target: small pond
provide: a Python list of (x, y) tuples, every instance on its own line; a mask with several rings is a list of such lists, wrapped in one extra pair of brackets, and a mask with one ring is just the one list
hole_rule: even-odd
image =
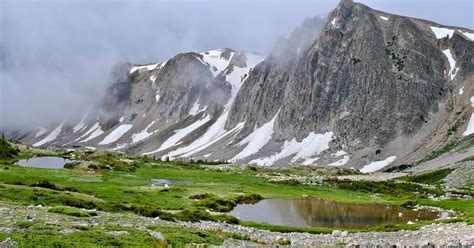
[(163, 179), (151, 179), (151, 183), (154, 185), (168, 185), (185, 184), (189, 184), (194, 183), (190, 180), (181, 180)]
[(48, 156), (46, 157), (38, 157), (27, 159), (20, 160), (15, 163), (16, 164), (21, 166), (39, 168), (59, 169), (65, 167), (63, 166), (67, 163), (75, 162), (75, 161), (67, 159), (65, 159), (61, 157)]
[(249, 221), (286, 226), (343, 228), (352, 229), (365, 228), (385, 224), (407, 223), (409, 221), (415, 222), (417, 220), (430, 220), (439, 218), (446, 215), (446, 213), (434, 212), (428, 209), (414, 210), (388, 204), (355, 204), (339, 202), (308, 197), (292, 199), (269, 199), (261, 201), (256, 204), (241, 204), (236, 206), (229, 214), (244, 221)]

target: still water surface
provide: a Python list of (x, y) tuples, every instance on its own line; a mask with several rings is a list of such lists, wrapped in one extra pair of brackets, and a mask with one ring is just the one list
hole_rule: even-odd
[(261, 201), (256, 204), (242, 204), (233, 209), (230, 215), (240, 218), (240, 220), (248, 221), (261, 222), (277, 225), (307, 227), (311, 226), (316, 227), (347, 228), (352, 229), (363, 228), (385, 224), (406, 223), (409, 221), (415, 222), (417, 220), (432, 220), (440, 217), (444, 214), (426, 209), (415, 211), (414, 210), (388, 204), (355, 204), (339, 202), (308, 197), (292, 199), (269, 199)]
[(20, 160), (14, 164), (16, 164), (22, 166), (29, 167), (40, 168), (59, 169), (64, 167), (65, 163), (69, 163), (74, 162), (73, 160), (65, 159), (60, 157), (48, 156), (46, 157), (38, 157), (27, 159)]

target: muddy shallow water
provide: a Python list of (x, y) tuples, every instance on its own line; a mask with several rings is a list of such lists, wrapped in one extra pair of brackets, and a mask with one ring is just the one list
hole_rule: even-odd
[(267, 223), (277, 225), (307, 227), (316, 227), (347, 228), (352, 229), (363, 228), (385, 224), (407, 223), (409, 221), (415, 222), (417, 220), (430, 220), (438, 218), (446, 214), (427, 209), (417, 210), (409, 209), (389, 204), (357, 204), (340, 202), (307, 197), (292, 199), (269, 199), (261, 201), (256, 204), (241, 204), (234, 208), (230, 215), (237, 217), (241, 220)]

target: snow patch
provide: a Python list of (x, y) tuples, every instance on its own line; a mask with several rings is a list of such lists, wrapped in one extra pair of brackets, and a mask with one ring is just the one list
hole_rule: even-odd
[(310, 165), (315, 164), (313, 163), (319, 159), (319, 157), (315, 157), (317, 158), (307, 158), (300, 164), (303, 165)]
[(457, 30), (461, 33), (467, 38), (472, 41), (474, 41), (474, 33), (464, 32), (461, 30)]
[(338, 18), (334, 18), (331, 22), (332, 25), (335, 26), (336, 26), (336, 22), (337, 20), (336, 19)]
[(151, 77), (150, 75), (150, 79), (152, 82), (152, 84), (153, 86), (157, 77), (156, 75), (152, 75)]
[(139, 70), (146, 68), (149, 71), (153, 70), (157, 68), (159, 64), (148, 64), (150, 65), (136, 66), (131, 68), (129, 72), (129, 74), (131, 74), (136, 71)]
[(46, 133), (47, 131), (47, 129), (41, 127), (41, 129), (40, 127), (37, 133), (36, 133), (34, 137), (37, 137), (42, 135)]
[(385, 159), (386, 160), (371, 162), (371, 163), (364, 166), (360, 170), (360, 172), (365, 173), (367, 173), (374, 172), (383, 168), (395, 161), (396, 157), (397, 156), (391, 156)]
[(150, 124), (145, 127), (145, 129), (138, 133), (132, 135), (132, 143), (134, 143), (138, 142), (147, 138), (156, 132), (148, 132), (148, 130), (155, 122), (156, 121), (152, 121)]
[[(463, 134), (463, 136), (467, 136), (473, 134), (474, 134), (474, 109), (470, 119), (466, 130)], [(473, 95), (470, 99), (471, 103), (471, 107), (474, 108), (474, 97)]]
[(266, 145), (269, 140), (270, 140), (273, 133), (274, 124), (279, 113), (279, 110), (271, 120), (260, 127), (256, 129), (249, 135), (238, 144), (241, 145), (247, 144), (245, 148), (239, 153), (232, 158), (231, 161), (236, 161), (243, 158), (247, 157), (258, 152), (262, 147)]
[[(202, 57), (203, 55), (202, 60), (210, 66), (210, 70), (214, 77), (215, 77), (221, 72), (225, 70), (229, 64), (230, 60), (231, 60), (235, 53), (231, 51), (231, 54), (228, 60), (220, 56), (223, 54), (222, 50), (213, 50), (207, 52), (201, 53)], [(215, 67), (217, 70), (212, 69)]]
[(199, 120), (192, 124), (182, 129), (176, 130), (175, 129), (175, 134), (168, 138), (157, 150), (150, 152), (145, 153), (142, 155), (146, 155), (155, 153), (160, 151), (165, 150), (179, 144), (179, 140), (180, 141), (189, 134), (196, 130), (200, 127), (205, 124), (210, 120), (210, 116), (206, 116), (206, 117), (200, 120)]
[(124, 144), (119, 144), (114, 148), (112, 150), (116, 151), (127, 147), (129, 145), (126, 143), (122, 143)]
[(473, 134), (474, 132), (474, 113), (472, 114), (470, 119), (466, 130), (463, 134), (463, 136), (467, 136)]
[(446, 37), (451, 38), (454, 32), (454, 30), (452, 29), (436, 27), (430, 26), (431, 29), (435, 35), (437, 39), (441, 39)]
[(40, 141), (37, 142), (32, 145), (34, 146), (40, 146), (52, 141), (58, 137), (61, 132), (62, 128), (62, 127), (64, 123), (61, 123), (58, 127), (53, 130), (50, 134)]
[(294, 162), (300, 159), (306, 159), (316, 155), (328, 149), (330, 141), (333, 139), (333, 132), (327, 132), (323, 134), (317, 134), (312, 132), (305, 138), (299, 143), (294, 137), (291, 141), (285, 141), (280, 152), (269, 157), (256, 159), (249, 162), (259, 165), (271, 165), (277, 161), (286, 157), (293, 156), (290, 162)]
[(332, 154), (333, 156), (338, 157), (342, 156), (347, 155), (347, 152), (346, 152), (342, 150), (338, 151), (336, 153)]
[(159, 91), (157, 91), (155, 96), (155, 100), (157, 104), (158, 103), (160, 98)]
[(124, 117), (122, 117), (124, 116), (120, 117), (119, 121), (121, 124), (124, 120)]
[(327, 165), (334, 166), (342, 166), (346, 164), (350, 159), (350, 156), (349, 155), (345, 155), (342, 159), (339, 160), (329, 164)]
[(110, 133), (100, 142), (97, 144), (102, 145), (106, 145), (114, 142), (121, 138), (123, 135), (131, 129), (133, 125), (129, 124), (122, 124), (116, 128)]
[(455, 68), (456, 62), (453, 57), (451, 53), (450, 49), (446, 49), (442, 51), (444, 53), (448, 60), (450, 67), (450, 69), (448, 75), (450, 76), (451, 80), (455, 77), (459, 68)]
[(463, 92), (464, 88), (465, 87), (461, 87), (459, 90), (459, 95), (462, 95), (464, 91)]
[(85, 140), (81, 141), (81, 143), (86, 142), (95, 138), (103, 134), (104, 132), (101, 128), (99, 124), (99, 122), (96, 122), (88, 131), (77, 139), (74, 141), (80, 140), (80, 139), (89, 135)]
[(384, 16), (380, 16), (381, 19), (385, 21), (388, 21), (389, 19), (389, 18)]
[(207, 108), (207, 106), (203, 106), (205, 107), (201, 109), (199, 102), (198, 104), (199, 99), (198, 99), (191, 108), (189, 112), (189, 115), (193, 115), (192, 116), (196, 115), (201, 112), (205, 111)]
[(84, 122), (86, 117), (86, 115), (84, 115), (81, 119), (79, 123), (75, 126), (73, 128), (73, 133), (77, 132), (78, 131), (83, 130), (86, 126)]

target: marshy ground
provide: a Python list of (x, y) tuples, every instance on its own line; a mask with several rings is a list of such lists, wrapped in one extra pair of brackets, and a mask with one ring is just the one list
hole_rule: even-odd
[[(474, 202), (470, 188), (462, 188), (447, 192), (443, 180), (450, 175), (450, 170), (437, 170), (424, 174), (398, 174), (383, 181), (368, 181), (359, 172), (348, 169), (305, 167), (279, 168), (264, 168), (242, 165), (234, 165), (200, 161), (191, 163), (171, 161), (158, 161), (144, 157), (132, 158), (124, 154), (103, 152), (83, 151), (68, 152), (33, 149), (21, 146), (20, 153), (1, 161), (0, 167), (0, 240), (10, 239), (21, 247), (46, 247), (59, 245), (63, 247), (114, 246), (180, 246), (190, 244), (225, 245), (273, 244), (302, 246), (377, 243), (409, 244), (413, 242), (433, 242), (437, 244), (446, 244), (450, 242), (473, 243)], [(241, 220), (229, 214), (238, 204), (256, 203), (264, 199), (282, 198), (297, 199), (302, 197), (315, 198), (338, 202), (360, 204), (388, 204), (410, 208), (405, 211), (420, 211), (427, 208), (431, 211), (446, 211), (454, 215), (448, 218), (427, 220), (416, 219), (408, 222), (385, 223), (363, 228), (337, 228), (325, 226), (293, 226), (275, 225)], [(48, 155), (79, 161), (67, 163), (63, 169), (50, 169), (26, 167), (14, 164), (20, 159)], [(184, 183), (170, 185), (152, 183), (158, 179), (183, 180)], [(374, 176), (366, 176), (370, 180)], [(406, 238), (397, 239), (401, 235)]]

